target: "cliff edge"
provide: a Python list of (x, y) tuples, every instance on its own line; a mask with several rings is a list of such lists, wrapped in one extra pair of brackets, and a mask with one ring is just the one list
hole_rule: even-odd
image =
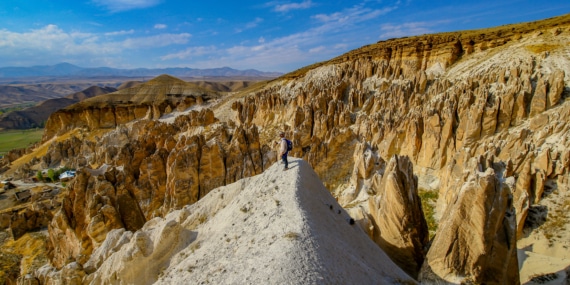
[(277, 162), (261, 174), (215, 189), (198, 202), (170, 213), (164, 218), (155, 218), (149, 221), (138, 231), (134, 233), (120, 229), (111, 231), (102, 245), (92, 255), (82, 269), (76, 264), (65, 266), (76, 270), (63, 270), (56, 274), (47, 274), (41, 277), (42, 281), (48, 283), (72, 276), (84, 276), (83, 284), (180, 284), (190, 280), (195, 284), (206, 282), (215, 284), (414, 284), (413, 279), (405, 274), (367, 235), (360, 227), (350, 221), (350, 217), (339, 205), (324, 186), (310, 166), (302, 159), (290, 158), (290, 169), (284, 172)]

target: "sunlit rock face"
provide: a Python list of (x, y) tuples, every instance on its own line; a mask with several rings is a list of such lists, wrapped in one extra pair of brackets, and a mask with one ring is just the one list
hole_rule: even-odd
[(435, 237), (428, 252), (419, 277), (422, 282), (428, 284), (462, 283), (507, 284), (520, 284), (519, 278), (516, 239), (516, 223), (515, 210), (512, 204), (513, 177), (502, 182), (497, 179), (495, 170), (490, 167), (480, 172), (484, 166), (479, 163), (456, 194), (451, 203), (443, 214)]
[[(515, 278), (516, 262), (512, 262), (512, 249), (516, 247), (516, 237), (521, 237), (529, 209), (554, 190), (567, 193), (570, 162), (570, 102), (570, 64), (568, 42), (570, 38), (570, 15), (537, 23), (499, 27), (486, 30), (428, 35), (391, 40), (368, 45), (328, 61), (305, 68), (240, 93), (221, 98), (211, 94), (158, 91), (183, 85), (164, 78), (121, 94), (126, 99), (112, 106), (100, 101), (72, 106), (50, 118), (44, 140), (50, 139), (46, 154), (22, 167), (16, 174), (23, 174), (37, 164), (54, 166), (65, 165), (90, 169), (70, 183), (63, 207), (50, 223), (50, 237), (53, 241), (59, 267), (72, 260), (84, 262), (82, 255), (89, 255), (113, 228), (138, 230), (144, 222), (197, 202), (213, 189), (261, 173), (278, 160), (273, 144), (282, 130), (295, 146), (289, 155), (304, 158), (315, 170), (325, 185), (371, 237), (381, 246), (389, 243), (396, 249), (391, 257), (413, 276), (422, 268), (420, 278), (432, 278), (431, 272), (445, 281), (469, 275), (477, 282)], [(424, 224), (416, 195), (419, 188), (439, 194), (434, 211), (440, 227), (427, 253)], [(495, 268), (480, 255), (491, 246), (495, 249), (507, 268)], [(465, 214), (470, 199), (478, 201), (470, 216)], [(399, 193), (394, 203), (386, 204), (386, 193)], [(470, 226), (473, 231), (456, 233), (462, 226)], [(465, 225), (457, 224), (462, 217), (471, 221)], [(487, 268), (490, 275), (483, 274), (476, 268)], [(87, 139), (92, 131), (98, 137)], [(484, 209), (497, 209), (490, 214)], [(450, 244), (455, 239), (462, 243)]]
[[(92, 149), (96, 151), (90, 154), (87, 144), (79, 145), (79, 152), (88, 153), (89, 165), (101, 165), (96, 169), (86, 169), (80, 172), (69, 186), (62, 210), (58, 212), (50, 227), (50, 236), (57, 249), (54, 253), (55, 266), (64, 266), (69, 259), (76, 260), (88, 255), (103, 242), (108, 232), (121, 227), (132, 232), (140, 229), (146, 221), (196, 202), (213, 189), (263, 172), (263, 158), (259, 145), (259, 137), (256, 126), (248, 128), (237, 127), (229, 134), (231, 130), (224, 124), (217, 125), (216, 130), (209, 134), (202, 133), (193, 135), (186, 132), (189, 128), (211, 126), (216, 122), (210, 109), (205, 110), (177, 118), (173, 124), (160, 123), (152, 120), (139, 122), (127, 128), (121, 128), (101, 139)], [(57, 153), (58, 148), (54, 148), (52, 153)]]
[(397, 264), (410, 275), (416, 278), (425, 256), (424, 249), (428, 242), (428, 229), (423, 212), (420, 199), (418, 195), (417, 178), (413, 173), (413, 167), (411, 161), (406, 157), (393, 156), (388, 163), (383, 176), (376, 190), (376, 195), (370, 198), (370, 214), (376, 226), (373, 235), (373, 239), (391, 258)]
[(132, 121), (145, 118), (156, 119), (175, 110), (183, 110), (195, 105), (199, 105), (219, 97), (218, 93), (204, 89), (195, 84), (178, 79), (168, 75), (161, 75), (143, 84), (130, 88), (123, 89), (113, 93), (94, 97), (55, 112), (47, 119), (43, 141), (49, 140), (54, 136), (78, 128), (86, 128), (90, 130), (114, 128)]

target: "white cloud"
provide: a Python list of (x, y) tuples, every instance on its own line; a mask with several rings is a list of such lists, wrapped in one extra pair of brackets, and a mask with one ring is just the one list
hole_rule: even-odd
[[(66, 31), (55, 25), (50, 25), (23, 33), (18, 33), (0, 29), (0, 62), (13, 58), (24, 58), (29, 61), (44, 62), (46, 57), (55, 62), (70, 58), (75, 60), (64, 60), (70, 62), (111, 62), (115, 60), (134, 65), (132, 54), (140, 57), (144, 54), (154, 58), (143, 65), (159, 59), (167, 66), (190, 66), (198, 68), (229, 66), (236, 68), (254, 68), (262, 70), (285, 71), (332, 57), (348, 50), (369, 37), (371, 40), (380, 33), (413, 31), (423, 27), (419, 23), (415, 26), (410, 23), (401, 26), (386, 24), (382, 26), (378, 23), (382, 16), (397, 8), (396, 6), (373, 8), (364, 2), (334, 13), (317, 14), (312, 17), (311, 28), (279, 37), (272, 36), (267, 38), (258, 34), (252, 38), (240, 39), (232, 43), (211, 44), (207, 43), (203, 46), (188, 46), (193, 35), (186, 33), (165, 33), (167, 25), (153, 22), (154, 28), (149, 35), (142, 35), (136, 30), (121, 30), (104, 33), (86, 33)], [(264, 22), (263, 18), (258, 17), (242, 25), (238, 32), (256, 28)], [(290, 11), (303, 5), (315, 5), (310, 1), (298, 0), (297, 6), (280, 7), (285, 11)], [(202, 30), (199, 36), (215, 34), (214, 30)], [(162, 56), (156, 56), (155, 50), (162, 52)], [(264, 8), (277, 7), (274, 3)], [(153, 1), (132, 1), (140, 3)], [(218, 21), (227, 24), (222, 18)], [(180, 49), (173, 49), (177, 44)]]
[(263, 22), (263, 19), (258, 17), (256, 19), (251, 22), (247, 23), (245, 27), (247, 28), (245, 29), (248, 29), (256, 27), (261, 23)]
[(113, 13), (117, 12), (121, 12), (136, 9), (140, 9), (152, 7), (160, 4), (163, 0), (92, 0), (92, 2), (99, 6), (101, 6)]
[[(160, 57), (165, 63), (169, 62), (180, 65), (190, 65), (197, 68), (209, 68), (223, 66), (230, 66), (234, 68), (253, 68), (261, 70), (286, 71), (335, 56), (351, 48), (355, 39), (362, 39), (375, 33), (368, 28), (371, 22), (377, 22), (381, 16), (389, 13), (397, 8), (397, 6), (382, 7), (377, 9), (371, 8), (364, 3), (334, 13), (326, 14), (319, 14), (312, 17), (313, 27), (303, 31), (269, 39), (258, 36), (257, 40), (247, 40), (232, 46), (189, 47), (182, 51), (168, 54)], [(242, 31), (247, 27), (251, 28), (261, 23), (263, 19), (258, 18), (243, 27), (240, 31)], [(267, 3), (265, 7), (275, 7), (276, 3)]]
[(262, 18), (257, 17), (252, 21), (248, 23), (246, 23), (243, 27), (239, 28), (236, 28), (235, 31), (236, 33), (240, 33), (246, 30), (254, 28), (264, 21)]
[(191, 35), (186, 33), (176, 34), (161, 34), (144, 37), (133, 37), (118, 41), (107, 36), (128, 35), (135, 32), (129, 31), (121, 31), (102, 34), (75, 32), (67, 32), (55, 25), (48, 25), (41, 28), (21, 33), (9, 31), (5, 29), (0, 30), (0, 62), (12, 64), (16, 62), (28, 63), (32, 65), (47, 61), (54, 62), (68, 61), (85, 62), (89, 60), (96, 61), (115, 57), (122, 58), (123, 52), (130, 50), (140, 50), (188, 43)]
[(214, 54), (219, 51), (216, 47), (212, 46), (201, 46), (197, 47), (190, 47), (180, 52), (176, 53), (168, 54), (159, 58), (164, 61), (169, 60), (175, 59), (186, 60), (191, 59), (195, 57), (199, 57), (212, 54)]
[(257, 52), (261, 51), (266, 49), (266, 46), (264, 45), (257, 45), (259, 46), (255, 46), (251, 47), (251, 50)]
[(279, 4), (274, 7), (274, 11), (279, 12), (283, 12), (285, 13), (290, 11), (291, 10), (307, 9), (313, 6), (315, 6), (314, 5), (311, 0), (307, 0), (300, 3), (295, 3)]
[[(135, 37), (126, 39), (123, 41), (99, 41), (99, 35), (91, 33), (66, 32), (55, 25), (48, 25), (42, 28), (23, 33), (16, 33), (5, 30), (0, 30), (0, 48), (9, 47), (16, 47), (24, 49), (51, 50), (63, 52), (78, 52), (81, 50), (93, 50), (113, 46), (123, 49), (134, 49), (144, 47), (149, 47), (164, 46), (176, 44), (186, 44), (192, 35), (187, 33), (173, 34), (168, 33), (155, 35), (146, 37)], [(122, 35), (135, 33), (131, 30), (125, 31), (106, 33), (103, 35)], [(89, 45), (97, 45), (92, 47)]]
[(139, 48), (146, 48), (161, 47), (176, 44), (186, 44), (192, 35), (187, 33), (175, 34), (171, 34), (161, 34), (152, 36), (126, 39), (121, 45), (126, 48), (134, 49)]
[[(301, 62), (312, 61), (326, 58), (329, 54), (332, 55), (340, 49), (346, 48), (347, 44), (339, 44), (328, 47), (321, 42), (325, 39), (326, 34), (332, 31), (336, 31), (343, 26), (338, 20), (341, 16), (336, 14), (337, 20), (331, 20), (320, 23), (318, 26), (305, 31), (270, 40), (260, 38), (254, 45), (241, 44), (232, 46), (225, 49), (220, 49), (210, 48), (207, 53), (200, 53), (204, 48), (190, 48), (182, 52), (170, 54), (160, 58), (163, 60), (170, 60), (174, 59), (191, 61), (193, 66), (204, 68), (220, 66), (231, 66), (235, 68), (251, 68), (253, 65), (256, 69), (267, 70), (274, 70), (283, 71), (284, 66), (293, 66), (297, 65)], [(375, 15), (381, 12), (370, 10), (358, 13), (361, 18), (366, 19), (371, 18), (370, 14)], [(357, 13), (354, 9), (342, 13)], [(354, 22), (360, 22), (357, 18)], [(314, 57), (318, 55), (318, 59)]]
[(431, 27), (439, 25), (443, 23), (447, 23), (449, 21), (443, 20), (444, 21), (422, 22), (410, 22), (399, 24), (386, 23), (380, 26), (381, 33), (379, 37), (380, 39), (397, 38), (407, 36), (426, 34), (435, 32), (431, 28)]
[(320, 45), (322, 46), (318, 46), (314, 48), (309, 49), (309, 53), (319, 53), (327, 49), (325, 48), (327, 47)]
[(97, 36), (95, 34), (83, 33), (66, 33), (55, 25), (48, 25), (40, 29), (31, 30), (30, 32), (20, 33), (11, 32), (7, 30), (0, 30), (0, 49), (9, 48), (31, 49), (46, 50), (52, 50), (56, 51), (60, 50), (75, 51), (77, 46), (79, 46), (86, 41), (93, 42), (97, 40)]
[[(283, 67), (297, 68), (301, 65), (329, 58), (350, 49), (349, 43), (354, 37), (361, 38), (363, 36), (354, 34), (354, 28), (358, 26), (362, 27), (372, 20), (376, 20), (381, 16), (389, 13), (399, 7), (391, 6), (378, 9), (373, 9), (366, 7), (366, 2), (335, 13), (327, 14), (319, 14), (312, 17), (317, 25), (307, 30), (270, 40), (259, 41), (255, 44), (251, 45), (242, 44), (231, 47), (224, 50), (220, 49), (206, 61), (192, 63), (195, 64), (214, 65), (218, 63), (222, 66), (231, 66), (235, 68), (255, 66), (256, 69), (285, 71)], [(371, 33), (366, 31), (360, 34)], [(344, 40), (349, 42), (339, 42)]]
[(223, 66), (230, 66), (234, 68), (243, 69), (252, 68), (269, 71), (283, 71), (283, 65), (290, 65), (300, 61), (306, 60), (311, 57), (299, 48), (295, 43), (297, 41), (287, 41), (287, 39), (279, 39), (268, 42), (250, 46), (246, 45), (237, 45), (226, 48), (225, 49), (213, 46), (206, 46), (190, 47), (180, 52), (164, 55), (160, 59), (164, 61), (175, 61), (180, 66), (186, 66), (190, 65), (196, 68), (213, 68)]
[(348, 45), (346, 44), (341, 44), (343, 43), (334, 45), (334, 47), (333, 48), (337, 50), (344, 50), (348, 48)]
[(125, 30), (117, 31), (113, 32), (109, 32), (104, 34), (106, 36), (119, 36), (131, 34), (134, 34), (135, 31), (132, 29), (127, 31)]
[(331, 14), (318, 14), (311, 17), (325, 24), (330, 24), (334, 25), (352, 23), (358, 23), (367, 21), (378, 17), (386, 14), (396, 9), (396, 6), (392, 7), (386, 7), (382, 9), (372, 9), (364, 7), (362, 5), (358, 5), (351, 8), (346, 9), (340, 12), (336, 12)]
[(296, 66), (298, 62), (307, 60), (308, 54), (302, 51), (297, 47), (273, 47), (254, 51), (251, 47), (243, 46), (237, 46), (224, 50), (218, 50), (217, 53), (205, 58), (192, 62), (192, 66), (199, 68), (213, 68), (223, 66), (230, 66), (239, 69), (244, 69), (253, 68), (265, 71), (287, 71), (283, 68), (293, 68), (290, 66)]

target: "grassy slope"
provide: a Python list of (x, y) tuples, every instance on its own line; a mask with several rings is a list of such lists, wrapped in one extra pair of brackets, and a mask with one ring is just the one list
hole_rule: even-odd
[(43, 129), (39, 129), (37, 130), (20, 130), (0, 131), (0, 155), (1, 155), (13, 149), (19, 148), (23, 148), (27, 147), (31, 144), (40, 141), (43, 134)]

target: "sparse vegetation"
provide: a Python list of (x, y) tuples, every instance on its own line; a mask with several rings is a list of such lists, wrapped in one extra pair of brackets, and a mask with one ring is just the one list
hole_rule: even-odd
[(544, 44), (539, 44), (535, 45), (532, 45), (526, 46), (526, 49), (531, 52), (538, 54), (543, 53), (541, 52), (551, 51), (561, 47), (560, 45)]
[(567, 209), (570, 209), (570, 200), (566, 199), (562, 199), (560, 204), (555, 208), (550, 208), (548, 212), (546, 220), (542, 226), (541, 225), (541, 230), (546, 238), (548, 239), (550, 247), (552, 246), (557, 238), (562, 237), (558, 234), (565, 230), (566, 225), (570, 224), (570, 218), (567, 213)]
[(287, 233), (282, 237), (289, 239), (290, 240), (295, 240), (300, 238), (300, 234), (293, 232), (289, 232)]
[(4, 154), (14, 149), (26, 147), (30, 145), (40, 141), (42, 137), (43, 133), (43, 129), (35, 129), (31, 130), (18, 130), (0, 131), (0, 155)]
[(190, 248), (191, 252), (192, 253), (193, 253), (201, 247), (201, 243), (198, 241), (193, 243), (192, 243), (189, 248)]
[(36, 177), (38, 181), (49, 182), (55, 182), (59, 180), (59, 176), (64, 172), (70, 170), (74, 170), (67, 167), (63, 167), (56, 170), (50, 169), (49, 168), (46, 174), (48, 175), (46, 176), (45, 177), (41, 171), (36, 172)]
[(9, 280), (15, 280), (19, 275), (19, 266), (21, 259), (21, 255), (14, 254), (12, 253), (0, 252), (0, 284), (10, 284)]
[[(33, 157), (37, 157), (46, 156), (48, 149), (52, 142), (57, 141), (61, 142), (67, 140), (72, 136), (76, 136), (79, 130), (75, 129), (74, 130), (59, 136), (55, 139), (43, 144), (38, 146), (30, 153), (23, 156), (15, 161), (11, 163), (11, 168), (4, 173), (4, 175), (9, 176), (14, 174), (15, 170), (21, 167), (31, 160)], [(109, 128), (104, 130), (94, 130), (90, 132), (90, 136), (82, 140), (89, 140), (93, 141), (97, 135), (100, 137), (105, 133), (103, 131), (109, 132)], [(0, 135), (0, 142), (4, 142), (2, 141)]]
[[(42, 266), (48, 262), (47, 255), (47, 240), (45, 234), (38, 232), (29, 232), (15, 241), (10, 237), (0, 238), (0, 265), (0, 284), (5, 284), (7, 279), (15, 279), (21, 274), (26, 274)], [(10, 236), (7, 232), (3, 231), (0, 234), (4, 236)]]
[(200, 225), (204, 223), (208, 220), (208, 216), (207, 215), (203, 213), (199, 213), (195, 220), (193, 220), (189, 227), (190, 230), (194, 230), (196, 228)]
[(193, 269), (196, 269), (196, 266), (190, 266), (187, 268), (187, 272), (191, 273), (195, 270)]
[(22, 110), (33, 106), (36, 104), (34, 103), (22, 103), (24, 104), (19, 104), (7, 107), (1, 108), (0, 109), (0, 115), (11, 112), (16, 111)]
[(422, 205), (422, 209), (426, 220), (429, 232), (430, 241), (434, 236), (438, 226), (438, 224), (434, 217), (435, 211), (435, 205), (437, 201), (438, 197), (438, 190), (429, 190), (421, 189), (417, 192), (421, 200)]
[(207, 215), (203, 214), (201, 214), (198, 218), (199, 224), (203, 224), (208, 218)]
[(44, 179), (42, 172), (38, 170), (36, 174), (36, 179), (37, 177), (38, 181), (44, 181), (45, 177)]
[(47, 175), (51, 182), (57, 181), (56, 180), (55, 171), (52, 169), (48, 169), (47, 174)]

